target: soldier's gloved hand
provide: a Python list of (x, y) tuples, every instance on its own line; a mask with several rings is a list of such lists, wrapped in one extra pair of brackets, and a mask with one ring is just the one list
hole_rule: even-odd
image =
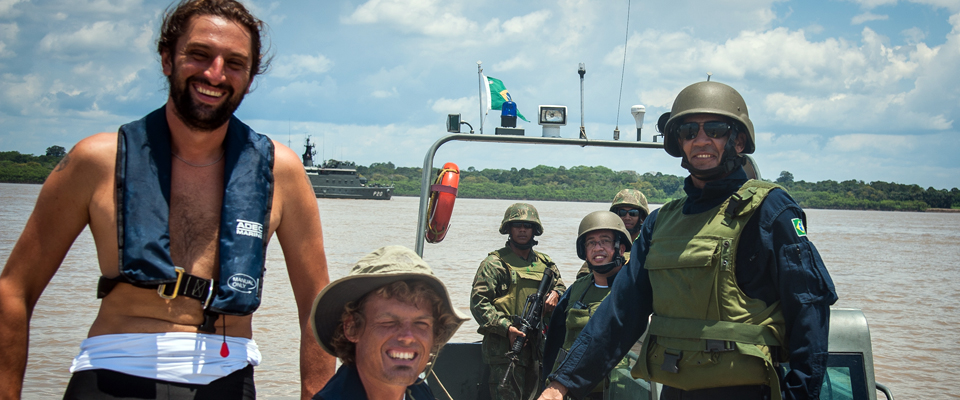
[(557, 291), (551, 291), (544, 303), (544, 311), (546, 315), (550, 315), (558, 303), (559, 299), (559, 295)]
[(508, 337), (509, 343), (512, 345), (516, 341), (517, 337), (525, 337), (524, 333), (519, 330), (515, 327), (514, 326), (510, 326), (508, 332)]

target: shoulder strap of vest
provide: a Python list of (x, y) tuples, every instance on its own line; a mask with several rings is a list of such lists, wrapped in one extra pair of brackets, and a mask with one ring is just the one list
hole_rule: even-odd
[(752, 179), (742, 185), (740, 189), (729, 198), (723, 212), (726, 217), (730, 218), (751, 212), (766, 196), (771, 191), (775, 189), (785, 190), (779, 185), (773, 183)]

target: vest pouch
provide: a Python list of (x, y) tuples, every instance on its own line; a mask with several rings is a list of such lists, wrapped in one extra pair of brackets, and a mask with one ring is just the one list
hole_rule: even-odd
[[(765, 360), (747, 353), (763, 354), (763, 346), (735, 343), (735, 351), (709, 352), (694, 349), (702, 348), (701, 341), (697, 340), (658, 338), (647, 347), (646, 376), (641, 365), (644, 361), (640, 359), (631, 371), (634, 378), (646, 379), (684, 390), (691, 390), (729, 386), (752, 385), (770, 385), (768, 373)], [(666, 367), (676, 366), (678, 373), (664, 371), (664, 362), (668, 362)], [(753, 349), (740, 349), (744, 347), (752, 347)], [(679, 353), (679, 358), (671, 357)], [(669, 342), (669, 347), (663, 344)]]
[[(717, 269), (713, 268), (720, 256), (721, 238), (700, 235), (693, 238), (685, 237), (667, 237), (653, 238), (645, 266), (652, 279), (660, 277), (668, 277), (667, 281), (675, 283), (670, 285), (653, 285), (654, 299), (654, 314), (659, 315), (670, 315), (685, 318), (706, 318), (716, 307), (716, 296)], [(666, 301), (656, 301), (662, 298)], [(706, 310), (708, 315), (703, 315)]]

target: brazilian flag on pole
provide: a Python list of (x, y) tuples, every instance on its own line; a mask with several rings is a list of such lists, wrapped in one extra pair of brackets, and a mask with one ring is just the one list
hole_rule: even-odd
[[(489, 92), (487, 107), (488, 110), (501, 110), (503, 103), (508, 100), (512, 101), (512, 98), (501, 80), (494, 78), (484, 76)], [(524, 121), (529, 122), (518, 110), (516, 115)]]

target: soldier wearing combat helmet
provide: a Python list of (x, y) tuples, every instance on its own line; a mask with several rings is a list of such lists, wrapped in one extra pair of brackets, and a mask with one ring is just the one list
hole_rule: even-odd
[(635, 189), (623, 189), (616, 194), (611, 204), (610, 211), (618, 215), (623, 222), (630, 235), (631, 241), (635, 240), (645, 219), (649, 214), (649, 207), (646, 198), (643, 193)]
[(482, 355), (484, 361), (490, 368), (489, 390), (494, 399), (528, 399), (537, 390), (541, 358), (539, 338), (529, 338), (519, 357), (519, 363), (514, 368), (506, 388), (497, 388), (506, 373), (509, 361), (506, 355), (515, 339), (522, 334), (512, 323), (511, 315), (520, 315), (528, 295), (535, 293), (546, 269), (551, 269), (557, 278), (557, 283), (545, 302), (545, 312), (550, 313), (565, 290), (558, 269), (549, 256), (531, 249), (538, 243), (534, 238), (544, 232), (536, 207), (525, 203), (517, 203), (507, 207), (498, 232), (509, 235), (505, 247), (490, 253), (480, 264), (473, 285), (470, 302), (471, 311), (479, 326), (478, 333), (483, 334)]
[[(628, 267), (619, 273), (611, 293), (594, 314), (552, 379), (540, 399), (558, 399), (567, 393), (581, 399), (620, 360), (643, 333), (648, 331), (632, 375), (664, 384), (660, 399), (818, 399), (826, 367), (829, 307), (838, 297), (818, 251), (806, 235), (805, 213), (781, 186), (749, 179), (743, 168), (744, 155), (755, 151), (755, 132), (742, 96), (729, 85), (709, 81), (692, 84), (681, 91), (660, 130), (665, 134), (664, 146), (690, 173), (684, 184), (685, 196), (651, 212), (641, 227)], [(779, 366), (789, 360), (789, 373)]]
[[(553, 367), (564, 359), (572, 344), (597, 308), (610, 292), (610, 286), (626, 261), (625, 255), (630, 251), (632, 241), (628, 231), (619, 217), (606, 211), (595, 211), (584, 217), (579, 226), (576, 243), (577, 255), (589, 266), (589, 275), (578, 278), (561, 297), (552, 315), (544, 348), (544, 374), (552, 372)], [(606, 381), (587, 394), (586, 399), (603, 399)]]
[[(638, 235), (643, 222), (649, 213), (649, 208), (646, 197), (638, 189), (623, 189), (616, 194), (612, 202), (609, 210), (618, 216), (622, 221), (629, 234), (629, 239), (631, 242), (636, 239)], [(588, 263), (585, 261), (575, 277), (578, 279), (591, 273), (591, 269)], [(624, 256), (627, 262), (629, 259), (630, 255), (629, 250)]]

